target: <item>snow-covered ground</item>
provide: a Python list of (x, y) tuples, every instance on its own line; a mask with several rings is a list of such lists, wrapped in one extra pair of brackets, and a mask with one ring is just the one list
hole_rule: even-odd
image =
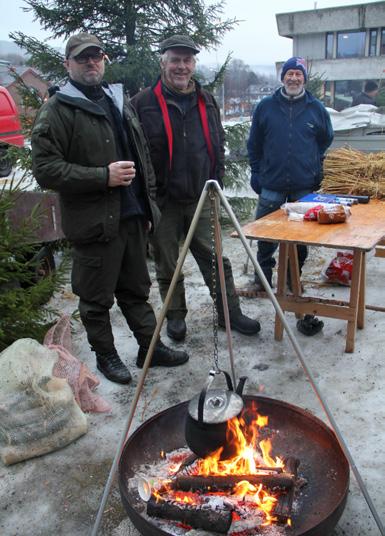
[[(137, 345), (116, 305), (111, 314), (118, 352), (133, 372), (133, 384), (122, 387), (103, 378), (97, 391), (113, 405), (113, 414), (90, 414), (88, 433), (62, 450), (9, 467), (0, 466), (0, 535), (5, 536), (84, 536), (90, 533), (119, 439), (127, 417), (133, 393), (141, 371), (135, 367)], [(385, 390), (384, 362), (385, 317), (383, 313), (367, 310), (365, 329), (357, 332), (355, 353), (345, 354), (346, 321), (325, 319), (324, 331), (309, 339), (295, 331), (296, 320), (293, 314), (287, 314), (288, 322), (295, 332), (308, 364), (341, 430), (381, 517), (385, 519), (385, 496), (383, 492), (383, 482), (385, 471)], [(194, 260), (188, 255), (184, 268), (188, 307), (186, 342), (177, 344), (169, 340), (163, 327), (163, 341), (172, 346), (187, 349), (191, 361), (176, 369), (150, 368), (134, 419), (133, 429), (159, 411), (193, 397), (202, 386), (212, 365), (212, 351), (213, 345), (211, 300)], [(237, 375), (247, 375), (246, 394), (261, 394), (298, 405), (327, 420), (286, 335), (281, 343), (274, 340), (274, 309), (268, 299), (244, 299), (242, 305), (244, 312), (261, 320), (262, 332), (253, 338), (233, 333)], [(347, 506), (332, 536), (375, 536), (379, 533), (357, 484), (352, 476)], [(132, 525), (122, 505), (115, 480), (104, 515), (99, 534), (115, 536), (137, 536), (138, 532)], [(320, 293), (323, 297), (346, 298), (347, 288), (323, 285), (319, 274), (324, 263), (332, 254), (331, 250), (314, 249), (305, 267), (303, 279), (306, 291)], [(372, 257), (367, 262), (367, 304), (384, 306), (385, 292), (383, 283), (384, 259)], [(237, 285), (245, 284), (253, 276), (242, 274), (246, 256), (240, 241), (229, 237), (231, 229), (224, 229), (224, 251), (231, 259)], [(88, 345), (82, 324), (73, 322), (74, 353), (96, 374), (95, 359)], [(54, 298), (51, 303), (63, 312), (71, 313), (77, 308), (77, 300), (68, 286)], [(153, 283), (150, 299), (158, 313), (161, 307), (153, 264), (149, 261)], [(228, 369), (225, 332), (219, 332), (220, 363)]]

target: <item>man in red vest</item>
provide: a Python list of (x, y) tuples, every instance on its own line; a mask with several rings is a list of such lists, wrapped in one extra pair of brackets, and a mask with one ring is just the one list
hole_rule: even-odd
[[(214, 179), (223, 187), (224, 163), (224, 131), (221, 124), (218, 106), (213, 96), (201, 87), (193, 77), (196, 63), (195, 55), (200, 51), (190, 36), (175, 35), (163, 41), (160, 46), (161, 60), (161, 75), (154, 86), (144, 89), (131, 100), (136, 109), (150, 145), (150, 151), (157, 182), (157, 202), (162, 214), (159, 226), (153, 238), (156, 273), (162, 299), (166, 296), (178, 259), (180, 242), (185, 238), (196, 210), (198, 200), (207, 180)], [(219, 325), (224, 327), (224, 315), (218, 276), (216, 289), (212, 289), (212, 263), (210, 217), (210, 207), (208, 203), (203, 211), (190, 246), (190, 250), (198, 265), (211, 294), (217, 293)], [(249, 335), (259, 333), (260, 323), (242, 314), (235, 290), (231, 264), (225, 256), (223, 259), (231, 326), (233, 330)], [(167, 315), (167, 334), (175, 340), (184, 340), (186, 332), (185, 318), (187, 313), (183, 275), (181, 274), (174, 292)]]

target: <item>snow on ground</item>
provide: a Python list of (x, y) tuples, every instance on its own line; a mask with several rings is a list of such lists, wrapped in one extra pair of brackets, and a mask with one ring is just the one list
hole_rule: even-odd
[[(0, 466), (0, 535), (5, 536), (83, 536), (90, 533), (119, 439), (126, 420), (140, 370), (135, 368), (137, 345), (118, 308), (114, 307), (111, 313), (117, 347), (122, 358), (131, 368), (134, 378), (133, 385), (121, 386), (102, 379), (98, 392), (112, 403), (113, 414), (89, 414), (89, 432), (62, 450), (9, 467)], [(385, 496), (383, 492), (383, 477), (385, 473), (385, 377), (383, 371), (383, 356), (385, 325), (385, 313), (367, 310), (365, 329), (357, 332), (355, 353), (344, 353), (346, 322), (326, 318), (323, 332), (309, 339), (296, 331), (294, 314), (287, 314), (288, 321), (297, 337), (308, 364), (341, 430), (381, 517), (385, 519)], [(193, 397), (203, 384), (212, 365), (212, 312), (210, 298), (194, 260), (189, 256), (184, 267), (189, 312), (187, 318), (188, 331), (186, 342), (177, 344), (169, 340), (162, 327), (163, 339), (169, 345), (189, 350), (190, 362), (176, 369), (150, 368), (134, 419), (133, 429), (159, 411)], [(244, 312), (261, 320), (262, 330), (258, 336), (249, 337), (233, 333), (237, 375), (247, 375), (249, 379), (245, 390), (248, 395), (259, 393), (297, 405), (326, 420), (319, 403), (286, 336), (282, 342), (274, 342), (274, 308), (267, 299), (243, 299), (242, 304)], [(347, 506), (332, 536), (375, 536), (379, 533), (357, 484), (352, 475)], [(118, 487), (115, 481), (107, 504), (99, 534), (107, 536), (138, 536), (121, 503)], [(314, 249), (304, 271), (305, 292), (319, 292), (323, 297), (347, 298), (347, 288), (325, 286), (320, 279), (320, 271), (326, 260), (332, 257), (332, 250)], [(385, 291), (383, 283), (384, 259), (371, 257), (367, 263), (367, 303), (384, 306)], [(230, 229), (224, 229), (224, 251), (231, 259), (237, 284), (245, 284), (253, 275), (242, 275), (246, 254), (240, 241), (229, 237)], [(89, 348), (82, 325), (75, 321), (73, 337), (74, 353), (96, 373), (95, 359)], [(72, 313), (77, 308), (77, 300), (69, 286), (52, 300), (52, 304), (64, 312)], [(150, 299), (158, 313), (161, 305), (152, 261), (149, 263), (153, 282)], [(228, 369), (225, 332), (219, 332), (220, 362)]]

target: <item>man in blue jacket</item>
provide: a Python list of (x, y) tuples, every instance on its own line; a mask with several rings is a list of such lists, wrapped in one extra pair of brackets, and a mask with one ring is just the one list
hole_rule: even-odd
[[(285, 202), (292, 202), (318, 189), (322, 179), (322, 169), (325, 152), (333, 140), (333, 132), (329, 115), (322, 103), (305, 90), (307, 75), (305, 59), (298, 57), (291, 57), (283, 66), (281, 76), (283, 86), (271, 96), (263, 99), (254, 112), (250, 134), (247, 147), (251, 169), (251, 186), (259, 196), (256, 218), (258, 219), (276, 210)], [(262, 241), (258, 241), (257, 259), (267, 279), (272, 287), (272, 272), (275, 265), (274, 253), (278, 244)], [(307, 247), (299, 245), (298, 250), (298, 258), (301, 271), (307, 256)], [(262, 289), (261, 283), (256, 275), (256, 290)]]

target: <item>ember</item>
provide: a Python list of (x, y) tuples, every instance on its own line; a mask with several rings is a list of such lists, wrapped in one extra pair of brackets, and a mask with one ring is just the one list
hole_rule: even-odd
[[(257, 414), (253, 406), (239, 416), (229, 421), (227, 431), (227, 441), (232, 445), (235, 455), (229, 459), (221, 460), (222, 448), (203, 459), (199, 459), (188, 450), (170, 452), (155, 470), (158, 476), (151, 479), (146, 475), (139, 482), (140, 496), (147, 501), (147, 515), (180, 522), (178, 527), (185, 526), (187, 532), (191, 527), (221, 533), (226, 533), (239, 536), (250, 536), (254, 534), (272, 534), (268, 527), (274, 525), (282, 525), (291, 526), (291, 513), (296, 486), (299, 461), (294, 458), (273, 457), (272, 452), (271, 430), (267, 428), (268, 418)], [(284, 526), (276, 528), (275, 534), (285, 534)]]

